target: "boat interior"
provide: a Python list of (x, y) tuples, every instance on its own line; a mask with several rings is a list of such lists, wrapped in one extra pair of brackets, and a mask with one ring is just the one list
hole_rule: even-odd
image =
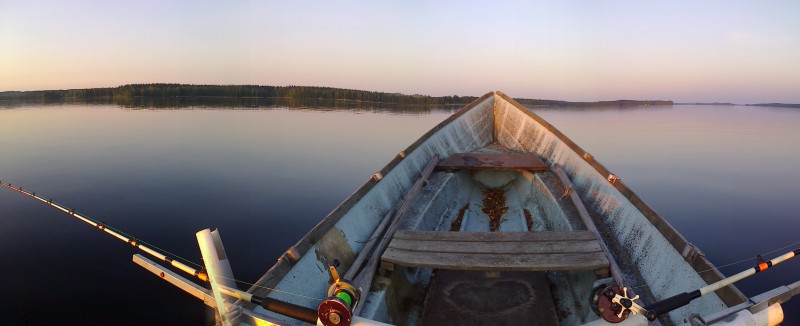
[(565, 175), (552, 168), (535, 154), (514, 152), (497, 144), (491, 144), (473, 152), (454, 154), (439, 161), (437, 167), (400, 221), (398, 230), (381, 258), (379, 270), (366, 303), (366, 315), (401, 325), (480, 324), (509, 325), (525, 324), (536, 325), (579, 324), (598, 318), (590, 309), (589, 300), (593, 286), (598, 281), (609, 280), (609, 264), (597, 238), (587, 228), (580, 215), (585, 209), (569, 195), (572, 187)]

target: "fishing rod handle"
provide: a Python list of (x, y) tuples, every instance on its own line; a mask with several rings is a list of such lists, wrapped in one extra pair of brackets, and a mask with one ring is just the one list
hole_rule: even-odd
[(317, 324), (318, 314), (317, 310), (270, 298), (268, 297), (263, 297), (257, 304), (267, 310), (286, 316), (312, 324)]
[(648, 320), (652, 321), (664, 314), (684, 306), (691, 302), (693, 300), (700, 297), (702, 293), (698, 290), (690, 292), (685, 292), (655, 303), (645, 308), (646, 310), (645, 316)]

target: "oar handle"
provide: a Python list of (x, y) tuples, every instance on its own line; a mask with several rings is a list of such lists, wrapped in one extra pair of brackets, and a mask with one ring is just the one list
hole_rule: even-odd
[(652, 321), (664, 314), (689, 304), (693, 300), (701, 296), (700, 290), (696, 290), (691, 292), (685, 292), (655, 303), (645, 308), (646, 310), (645, 316), (648, 320)]

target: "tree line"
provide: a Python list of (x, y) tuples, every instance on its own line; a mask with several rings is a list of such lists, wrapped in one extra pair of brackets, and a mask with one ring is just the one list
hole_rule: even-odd
[[(27, 100), (50, 101), (79, 100), (127, 100), (145, 98), (176, 99), (185, 98), (215, 98), (260, 99), (278, 98), (302, 100), (335, 100), (355, 102), (368, 102), (405, 105), (464, 105), (478, 98), (474, 96), (447, 96), (407, 95), (399, 93), (392, 93), (325, 87), (303, 86), (220, 85), (204, 85), (153, 83), (151, 84), (129, 84), (116, 87), (81, 89), (32, 91), (18, 91), (0, 92), (0, 100)], [(621, 107), (651, 105), (672, 105), (673, 101), (651, 100), (640, 101), (634, 100), (602, 101), (594, 102), (574, 102), (554, 100), (516, 98), (520, 103), (535, 106), (591, 107), (600, 106), (617, 106)]]
[(368, 102), (391, 103), (406, 105), (433, 105), (466, 104), (478, 98), (473, 96), (460, 96), (456, 95), (436, 97), (424, 95), (408, 95), (397, 93), (391, 93), (324, 87), (302, 86), (270, 86), (248, 85), (199, 85), (154, 83), (155, 84), (131, 84), (106, 88), (32, 91), (19, 92), (15, 91), (7, 92), (0, 92), (0, 100), (37, 100), (52, 101), (73, 99), (78, 100), (103, 99), (127, 99), (143, 97), (154, 98), (187, 98), (210, 97), (239, 98), (280, 98), (341, 100), (357, 102)]

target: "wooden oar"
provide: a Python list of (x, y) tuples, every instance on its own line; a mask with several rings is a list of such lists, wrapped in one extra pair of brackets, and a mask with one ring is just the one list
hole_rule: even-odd
[[(353, 281), (353, 285), (360, 289), (365, 297), (369, 292), (380, 258), (390, 242), (394, 233), (397, 229), (402, 218), (413, 202), (432, 173), (439, 161), (439, 155), (434, 155), (423, 170), (419, 178), (410, 189), (403, 202), (392, 217), (391, 225), (382, 238), (374, 252), (364, 268), (357, 275)], [(358, 315), (364, 305), (362, 304), (355, 307), (354, 315)]]
[(379, 239), (383, 234), (389, 224), (392, 220), (396, 209), (392, 209), (384, 216), (382, 221), (367, 241), (367, 242), (360, 252), (358, 256), (344, 275), (344, 279), (351, 280), (360, 271), (362, 266), (377, 243), (379, 243)]
[(613, 278), (618, 285), (629, 284), (626, 280), (615, 258), (603, 240), (595, 224), (574, 188), (572, 183), (562, 168), (557, 163), (553, 170), (561, 181), (567, 191), (564, 195), (569, 197), (578, 212), (578, 214), (584, 223), (587, 229), (592, 232), (597, 239), (603, 252), (609, 261), (610, 271)]

